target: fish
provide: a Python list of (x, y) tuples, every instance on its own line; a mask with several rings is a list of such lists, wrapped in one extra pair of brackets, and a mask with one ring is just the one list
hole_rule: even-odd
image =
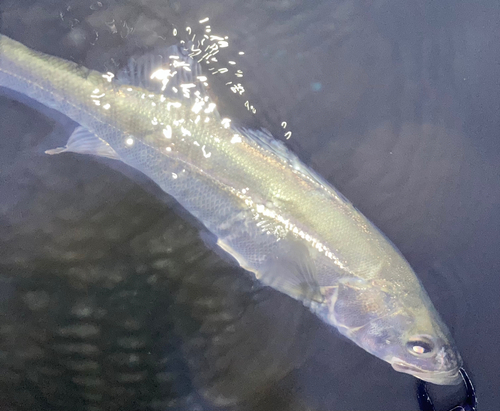
[(317, 316), (363, 349), (390, 364), (396, 370), (434, 384), (452, 385), (461, 383), (460, 369), (462, 360), (450, 333), (410, 265), (386, 236), (326, 180), (308, 167), (282, 143), (266, 131), (244, 128), (219, 113), (200, 65), (186, 45), (173, 45), (162, 52), (131, 59), (128, 65), (117, 73), (102, 73), (63, 59), (36, 51), (0, 33), (0, 86), (22, 94), (65, 115), (78, 124), (65, 146), (45, 151), (50, 154), (69, 152), (94, 155), (121, 161), (145, 174), (207, 228), (216, 240), (216, 244), (260, 282), (301, 302)]

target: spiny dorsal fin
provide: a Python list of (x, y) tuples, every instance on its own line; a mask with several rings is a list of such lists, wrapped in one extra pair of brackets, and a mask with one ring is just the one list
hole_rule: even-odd
[(334, 198), (347, 204), (351, 204), (349, 200), (347, 199), (324, 178), (303, 164), (296, 154), (289, 150), (283, 142), (274, 138), (269, 131), (264, 129), (258, 130), (252, 130), (245, 128), (240, 128), (236, 127), (235, 130), (248, 140), (264, 148), (276, 156), (296, 172), (307, 178), (314, 183), (320, 188), (326, 189)]

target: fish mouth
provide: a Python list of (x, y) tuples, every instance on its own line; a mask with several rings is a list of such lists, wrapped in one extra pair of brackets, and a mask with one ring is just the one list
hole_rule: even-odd
[(462, 383), (462, 378), (460, 374), (459, 369), (455, 369), (443, 371), (435, 371), (425, 370), (413, 365), (404, 362), (398, 359), (394, 359), (394, 360), (391, 364), (394, 370), (412, 375), (424, 381), (439, 385), (457, 385)]

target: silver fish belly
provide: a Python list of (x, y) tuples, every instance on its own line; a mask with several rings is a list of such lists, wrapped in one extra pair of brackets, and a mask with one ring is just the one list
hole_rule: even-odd
[[(298, 158), (264, 132), (233, 128), (228, 119), (221, 118), (209, 97), (199, 92), (188, 97), (153, 91), (142, 86), (115, 81), (114, 76), (82, 68), (74, 63), (34, 51), (0, 34), (0, 85), (22, 93), (66, 115), (81, 125), (69, 140), (66, 148), (50, 152), (72, 151), (100, 155), (118, 159), (146, 174), (208, 228), (217, 238), (217, 243), (262, 282), (302, 302), (323, 319), (367, 351), (392, 364), (395, 369), (438, 384), (460, 383), (459, 369), (461, 360), (446, 327), (441, 321), (411, 267), (385, 236), (333, 187), (301, 163)], [(148, 79), (157, 78), (165, 84), (172, 72), (168, 65), (148, 74)], [(190, 72), (198, 72), (197, 63), (184, 58)]]

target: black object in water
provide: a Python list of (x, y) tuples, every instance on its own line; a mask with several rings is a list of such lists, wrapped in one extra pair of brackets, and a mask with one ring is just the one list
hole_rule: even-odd
[[(466, 390), (466, 396), (464, 400), (461, 404), (454, 406), (450, 411), (477, 411), (477, 400), (475, 390), (469, 377), (465, 370), (461, 367), (460, 373), (464, 382)], [(421, 411), (436, 411), (427, 389), (427, 385), (425, 381), (419, 380), (417, 387), (417, 396), (419, 404)]]

